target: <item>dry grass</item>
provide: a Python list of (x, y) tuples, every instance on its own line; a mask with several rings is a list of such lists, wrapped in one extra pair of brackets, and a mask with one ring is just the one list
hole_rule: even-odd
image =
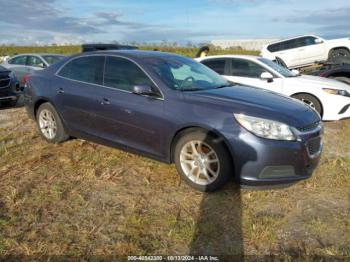
[(225, 255), (235, 254), (256, 255), (321, 255), (350, 256), (350, 150), (350, 121), (326, 123), (326, 144), (321, 164), (312, 178), (287, 189), (264, 191), (241, 190), (232, 184), (213, 194), (198, 193), (182, 183), (173, 167), (120, 151), (77, 139), (58, 145), (47, 144), (39, 137), (34, 123), (26, 117), (24, 109), (0, 110), (0, 255), (27, 255), (64, 255), (159, 254), (200, 254), (207, 253)]

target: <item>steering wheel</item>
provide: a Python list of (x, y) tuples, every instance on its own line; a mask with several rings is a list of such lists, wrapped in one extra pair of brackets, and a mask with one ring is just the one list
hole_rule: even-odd
[(190, 77), (187, 77), (183, 80), (182, 81), (180, 85), (179, 86), (180, 89), (182, 89), (182, 87), (183, 87), (185, 83), (189, 82), (191, 79), (191, 82), (194, 82), (195, 80), (192, 76), (188, 76)]

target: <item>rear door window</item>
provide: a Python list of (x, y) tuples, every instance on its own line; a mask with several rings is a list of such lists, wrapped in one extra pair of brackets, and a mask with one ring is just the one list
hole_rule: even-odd
[(26, 65), (27, 56), (18, 56), (14, 58), (13, 58), (8, 61), (9, 64), (20, 65)]
[(88, 56), (76, 58), (67, 63), (59, 72), (58, 75), (66, 78), (83, 82), (102, 85), (103, 81), (104, 56)]
[(226, 60), (224, 59), (212, 59), (204, 61), (201, 63), (205, 65), (217, 73), (221, 75), (224, 75), (225, 73), (225, 68)]

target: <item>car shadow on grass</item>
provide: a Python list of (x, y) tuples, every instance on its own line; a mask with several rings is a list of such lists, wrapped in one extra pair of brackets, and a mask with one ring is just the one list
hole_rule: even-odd
[[(222, 261), (240, 261), (244, 259), (244, 246), (242, 228), (242, 204), (241, 189), (238, 183), (241, 172), (247, 163), (257, 161), (257, 151), (246, 142), (249, 137), (245, 137), (245, 134), (241, 133), (241, 129), (237, 125), (238, 130), (234, 132), (239, 139), (235, 141), (236, 148), (234, 150), (244, 149), (244, 152), (230, 152), (234, 155), (233, 159), (240, 159), (238, 163), (233, 163), (232, 169), (233, 177), (232, 181), (225, 186), (221, 190), (211, 193), (204, 193), (200, 206), (200, 213), (195, 228), (194, 233), (189, 250), (189, 255), (206, 256), (215, 256)], [(223, 129), (232, 127), (232, 123), (228, 120), (223, 123)], [(223, 139), (217, 139), (216, 143), (223, 143)]]
[(240, 260), (244, 255), (244, 250), (242, 228), (242, 206), (241, 195), (239, 186), (233, 183), (231, 183), (219, 192), (211, 193), (206, 193), (201, 201), (200, 214), (199, 218), (197, 222), (189, 253), (192, 255), (205, 256), (218, 256), (220, 260), (235, 261)]

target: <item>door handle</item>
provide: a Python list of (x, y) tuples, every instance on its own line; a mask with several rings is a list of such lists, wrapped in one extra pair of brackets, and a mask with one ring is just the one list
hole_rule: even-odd
[(103, 98), (101, 102), (101, 105), (110, 105), (110, 103), (109, 99), (105, 98)]
[(59, 88), (58, 90), (57, 88), (57, 94), (64, 94), (64, 92), (63, 88)]

